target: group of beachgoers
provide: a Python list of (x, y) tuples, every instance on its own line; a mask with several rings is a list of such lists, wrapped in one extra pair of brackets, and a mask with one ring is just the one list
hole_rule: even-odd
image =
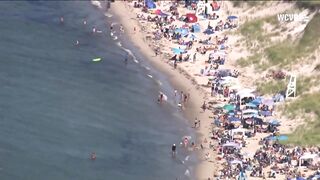
[[(205, 64), (199, 71), (200, 76), (208, 77), (208, 83), (204, 86), (211, 89), (210, 95), (212, 100), (205, 101), (201, 107), (202, 111), (212, 111), (213, 116), (210, 134), (198, 147), (193, 141), (190, 145), (188, 137), (184, 138), (181, 146), (196, 149), (202, 149), (206, 152), (204, 159), (220, 165), (214, 176), (207, 179), (239, 179), (262, 178), (289, 179), (320, 178), (318, 155), (320, 151), (319, 147), (304, 148), (297, 146), (284, 145), (284, 141), (288, 140), (288, 136), (281, 135), (281, 121), (275, 120), (274, 113), (276, 105), (285, 99), (284, 93), (279, 93), (272, 97), (262, 97), (253, 89), (240, 87), (239, 78), (240, 72), (235, 69), (222, 69), (227, 61), (227, 53), (230, 48), (228, 44), (229, 37), (224, 33), (238, 27), (236, 16), (227, 16), (223, 19), (219, 2), (215, 2), (215, 7), (210, 14), (203, 7), (199, 9), (197, 1), (185, 1), (185, 3), (176, 1), (164, 2), (166, 6), (158, 2), (156, 10), (148, 8), (144, 2), (135, 2), (134, 7), (142, 9), (137, 15), (137, 19), (145, 25), (143, 29), (147, 28), (152, 25), (152, 39), (156, 44), (160, 42), (174, 46), (180, 46), (176, 48), (172, 48), (173, 52), (166, 56), (168, 61), (175, 68), (181, 63), (193, 64), (197, 61), (201, 61)], [(181, 15), (180, 9), (193, 13), (208, 23), (206, 27), (201, 26), (197, 21), (187, 22), (185, 16)], [(195, 118), (193, 128), (200, 127), (200, 120)], [(177, 147), (174, 143), (171, 150), (174, 157), (177, 151)], [(157, 55), (163, 53), (163, 49), (157, 49)], [(184, 97), (181, 97), (179, 103), (183, 102)], [(201, 39), (196, 36), (206, 37)], [(206, 30), (200, 31), (201, 27)], [(261, 140), (256, 141), (256, 137)], [(177, 90), (174, 95), (177, 96)], [(161, 100), (161, 93), (159, 99)]]

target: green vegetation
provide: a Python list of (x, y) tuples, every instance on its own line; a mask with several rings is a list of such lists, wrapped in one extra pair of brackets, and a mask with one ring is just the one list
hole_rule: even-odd
[(243, 59), (245, 58), (239, 58), (241, 59), (237, 60), (237, 65), (241, 66), (239, 67), (244, 67), (254, 64), (258, 64), (260, 61), (262, 57), (261, 54), (257, 54), (257, 53), (253, 55), (248, 57), (249, 58)]
[(316, 14), (306, 27), (304, 33), (302, 37), (299, 41), (295, 42), (288, 40), (265, 49), (266, 56), (267, 56), (270, 63), (270, 65), (277, 65), (284, 66), (291, 63), (295, 62), (297, 59), (302, 57), (315, 50), (319, 47), (320, 41), (320, 36), (318, 35), (318, 31), (320, 28), (320, 14)]
[(286, 80), (270, 80), (272, 81), (265, 82), (261, 82), (257, 84), (257, 91), (263, 94), (273, 94), (277, 93), (286, 89), (287, 84)]
[(232, 2), (234, 7), (239, 7), (244, 4), (246, 4), (250, 7), (253, 7), (258, 5), (262, 5), (266, 4), (266, 1), (250, 1), (252, 0), (246, 1), (247, 0), (242, 1), (238, 0), (233, 0), (235, 1), (230, 1)]
[[(289, 81), (284, 79), (282, 80), (272, 80), (270, 81), (257, 83), (257, 91), (263, 94), (274, 94), (278, 92), (286, 89), (288, 82)], [(307, 92), (313, 87), (319, 84), (320, 82), (320, 80), (315, 77), (311, 76), (307, 77), (301, 77), (297, 78), (296, 86), (297, 86), (296, 92), (298, 96), (303, 94)]]
[(244, 36), (250, 39), (258, 39), (262, 37), (262, 28), (263, 22), (260, 18), (259, 20), (249, 21), (242, 25), (240, 29), (240, 33)]
[(307, 8), (311, 10), (315, 10), (320, 8), (320, 1), (314, 1), (316, 0), (312, 1), (298, 0), (296, 4), (297, 4), (298, 7), (303, 8)]
[(289, 139), (286, 143), (290, 144), (307, 145), (319, 145), (320, 143), (320, 94), (319, 92), (317, 93), (311, 94), (307, 94), (302, 96), (297, 100), (285, 106), (285, 113), (289, 115), (289, 118), (294, 118), (298, 116), (304, 115), (306, 113), (312, 113), (316, 116), (315, 117), (314, 121), (309, 121), (312, 119), (305, 119), (308, 123), (305, 125), (296, 129), (293, 133), (289, 135)]

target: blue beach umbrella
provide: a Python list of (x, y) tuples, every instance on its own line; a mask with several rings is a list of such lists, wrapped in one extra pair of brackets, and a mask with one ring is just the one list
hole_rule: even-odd
[(227, 119), (231, 122), (236, 122), (240, 121), (240, 119), (236, 117), (232, 116)]
[(247, 103), (246, 105), (247, 107), (251, 107), (256, 108), (258, 106), (252, 103)]
[(261, 99), (259, 98), (260, 99), (255, 99), (249, 103), (251, 103), (256, 105), (260, 105), (261, 103)]
[(172, 48), (173, 53), (176, 54), (180, 54), (185, 52), (185, 50), (183, 49), (176, 48)]
[(288, 136), (284, 135), (279, 135), (281, 136), (271, 136), (267, 139), (274, 141), (278, 140), (281, 141), (287, 141), (288, 140)]
[(228, 16), (228, 20), (229, 19), (233, 20), (239, 18), (236, 16)]
[(280, 125), (280, 122), (277, 120), (272, 120), (268, 122), (270, 123), (269, 124), (276, 126)]

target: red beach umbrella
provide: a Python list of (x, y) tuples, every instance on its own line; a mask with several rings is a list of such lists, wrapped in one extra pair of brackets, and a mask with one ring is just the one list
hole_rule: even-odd
[(186, 13), (187, 22), (189, 23), (193, 23), (197, 22), (197, 16), (196, 15), (192, 13), (188, 13), (187, 15)]
[(155, 12), (156, 15), (160, 15), (161, 14), (161, 10), (159, 9), (158, 8)]

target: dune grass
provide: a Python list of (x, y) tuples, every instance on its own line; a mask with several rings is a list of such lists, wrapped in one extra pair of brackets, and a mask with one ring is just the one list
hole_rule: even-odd
[(318, 93), (308, 94), (302, 95), (299, 99), (293, 102), (286, 105), (285, 108), (285, 114), (287, 114), (289, 118), (294, 118), (305, 114), (312, 113), (315, 115), (315, 119), (313, 121), (309, 121), (312, 119), (305, 118), (306, 124), (299, 127), (291, 134), (289, 134), (289, 139), (287, 143), (286, 141), (287, 144), (310, 145), (319, 145), (320, 143), (320, 92), (316, 92)]
[(316, 14), (308, 24), (306, 27), (303, 35), (302, 38), (295, 42), (290, 41), (292, 40), (287, 40), (281, 43), (272, 46), (265, 49), (265, 53), (268, 59), (271, 66), (278, 65), (282, 67), (288, 64), (294, 63), (296, 60), (312, 52), (318, 48), (320, 44), (320, 37), (318, 33), (319, 33), (320, 25), (320, 14)]
[[(264, 82), (260, 82), (256, 84), (257, 86), (257, 91), (263, 94), (274, 94), (284, 90), (286, 90), (289, 80), (289, 78), (281, 80), (272, 80)], [(316, 77), (311, 76), (307, 77), (302, 76), (298, 77), (297, 76), (296, 89), (296, 96), (298, 96), (308, 92), (311, 88), (319, 84), (320, 82), (319, 83), (320, 80)]]
[(263, 40), (263, 30), (262, 28), (263, 24), (263, 20), (261, 19), (256, 19), (258, 20), (248, 21), (241, 26), (240, 29), (240, 33), (249, 40)]
[(270, 80), (272, 81), (262, 82), (257, 83), (257, 91), (263, 95), (268, 94), (272, 94), (272, 95), (284, 90), (286, 90), (287, 84), (286, 80)]
[(238, 66), (239, 65), (240, 67), (244, 67), (254, 64), (258, 64), (260, 61), (262, 57), (261, 54), (256, 53), (256, 54), (253, 55), (248, 57), (249, 58), (241, 58), (236, 62)]

